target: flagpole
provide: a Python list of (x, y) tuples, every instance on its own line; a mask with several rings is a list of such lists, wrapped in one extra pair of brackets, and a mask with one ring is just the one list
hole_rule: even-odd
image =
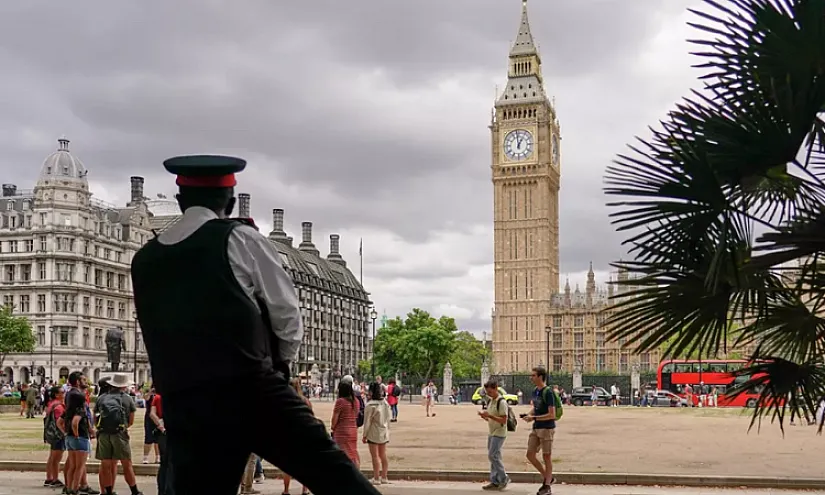
[(360, 268), (360, 282), (363, 289), (363, 240), (361, 237), (359, 244), (359, 248)]

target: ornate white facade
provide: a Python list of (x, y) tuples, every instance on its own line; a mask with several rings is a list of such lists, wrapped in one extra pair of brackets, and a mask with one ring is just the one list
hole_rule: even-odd
[(66, 377), (71, 371), (82, 371), (95, 380), (108, 368), (105, 340), (106, 330), (115, 327), (123, 327), (127, 347), (121, 354), (121, 371), (134, 372), (139, 382), (149, 379), (149, 367), (133, 312), (130, 267), (132, 256), (149, 237), (149, 214), (143, 198), (143, 177), (131, 177), (131, 201), (123, 208), (94, 199), (88, 184), (86, 167), (69, 151), (69, 140), (61, 137), (57, 150), (45, 159), (33, 190), (20, 190), (13, 184), (3, 184), (0, 200), (0, 270), (0, 294), (3, 304), (13, 306), (15, 313), (27, 317), (31, 323), (37, 344), (35, 353), (9, 354), (2, 365), (3, 381), (25, 381)]

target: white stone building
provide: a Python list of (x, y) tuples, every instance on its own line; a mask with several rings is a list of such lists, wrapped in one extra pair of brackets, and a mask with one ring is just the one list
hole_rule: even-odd
[(133, 313), (130, 268), (132, 256), (149, 237), (149, 216), (143, 195), (143, 177), (131, 177), (131, 200), (126, 207), (119, 207), (94, 199), (87, 180), (87, 171), (81, 161), (69, 152), (69, 140), (61, 137), (57, 150), (45, 159), (33, 190), (21, 190), (11, 184), (3, 184), (0, 200), (0, 294), (3, 304), (14, 306), (14, 312), (30, 320), (38, 344), (34, 353), (8, 355), (2, 366), (2, 380), (16, 382), (67, 377), (71, 371), (82, 371), (95, 380), (108, 368), (105, 340), (107, 328), (122, 327), (127, 347), (121, 354), (121, 369), (134, 374), (139, 383), (150, 377), (148, 362)]

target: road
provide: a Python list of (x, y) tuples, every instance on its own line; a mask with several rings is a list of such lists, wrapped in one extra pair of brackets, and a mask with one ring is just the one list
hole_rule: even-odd
[[(691, 488), (677, 488), (618, 486), (558, 485), (554, 487), (554, 494), (561, 495), (655, 495), (664, 493), (675, 495), (825, 495), (825, 491), (792, 491), (731, 489), (727, 490)], [(384, 495), (466, 495), (482, 493), (481, 484), (463, 483), (402, 482), (396, 482), (379, 488)], [(61, 491), (42, 487), (43, 475), (35, 473), (3, 472), (0, 476), (0, 495), (57, 495)], [(282, 483), (278, 480), (267, 480), (263, 483), (254, 486), (263, 495), (276, 495), (282, 493)], [(514, 485), (508, 486), (507, 492), (514, 495), (534, 495), (537, 489), (535, 485)], [(138, 485), (145, 495), (157, 495), (153, 478), (139, 478)], [(120, 476), (116, 488), (120, 494), (129, 494), (128, 490)], [(300, 493), (300, 486), (293, 486), (291, 492), (295, 494)], [(95, 485), (96, 475), (91, 480)]]

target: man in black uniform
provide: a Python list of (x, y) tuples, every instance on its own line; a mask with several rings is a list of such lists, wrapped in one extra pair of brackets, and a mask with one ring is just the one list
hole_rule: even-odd
[[(315, 495), (379, 494), (332, 441), (323, 426), (288, 384), (290, 362), (296, 354), (303, 335), (296, 291), (274, 246), (249, 223), (228, 217), (234, 208), (235, 173), (245, 169), (246, 161), (237, 158), (216, 156), (185, 156), (165, 160), (164, 167), (177, 176), (178, 201), (184, 217), (137, 252), (132, 263), (132, 277), (137, 315), (150, 360), (155, 387), (163, 398), (169, 457), (175, 495), (236, 495), (249, 454), (256, 453), (306, 485)], [(255, 409), (239, 408), (231, 401), (216, 407), (203, 399), (204, 394), (236, 390), (239, 383), (256, 396)]]

